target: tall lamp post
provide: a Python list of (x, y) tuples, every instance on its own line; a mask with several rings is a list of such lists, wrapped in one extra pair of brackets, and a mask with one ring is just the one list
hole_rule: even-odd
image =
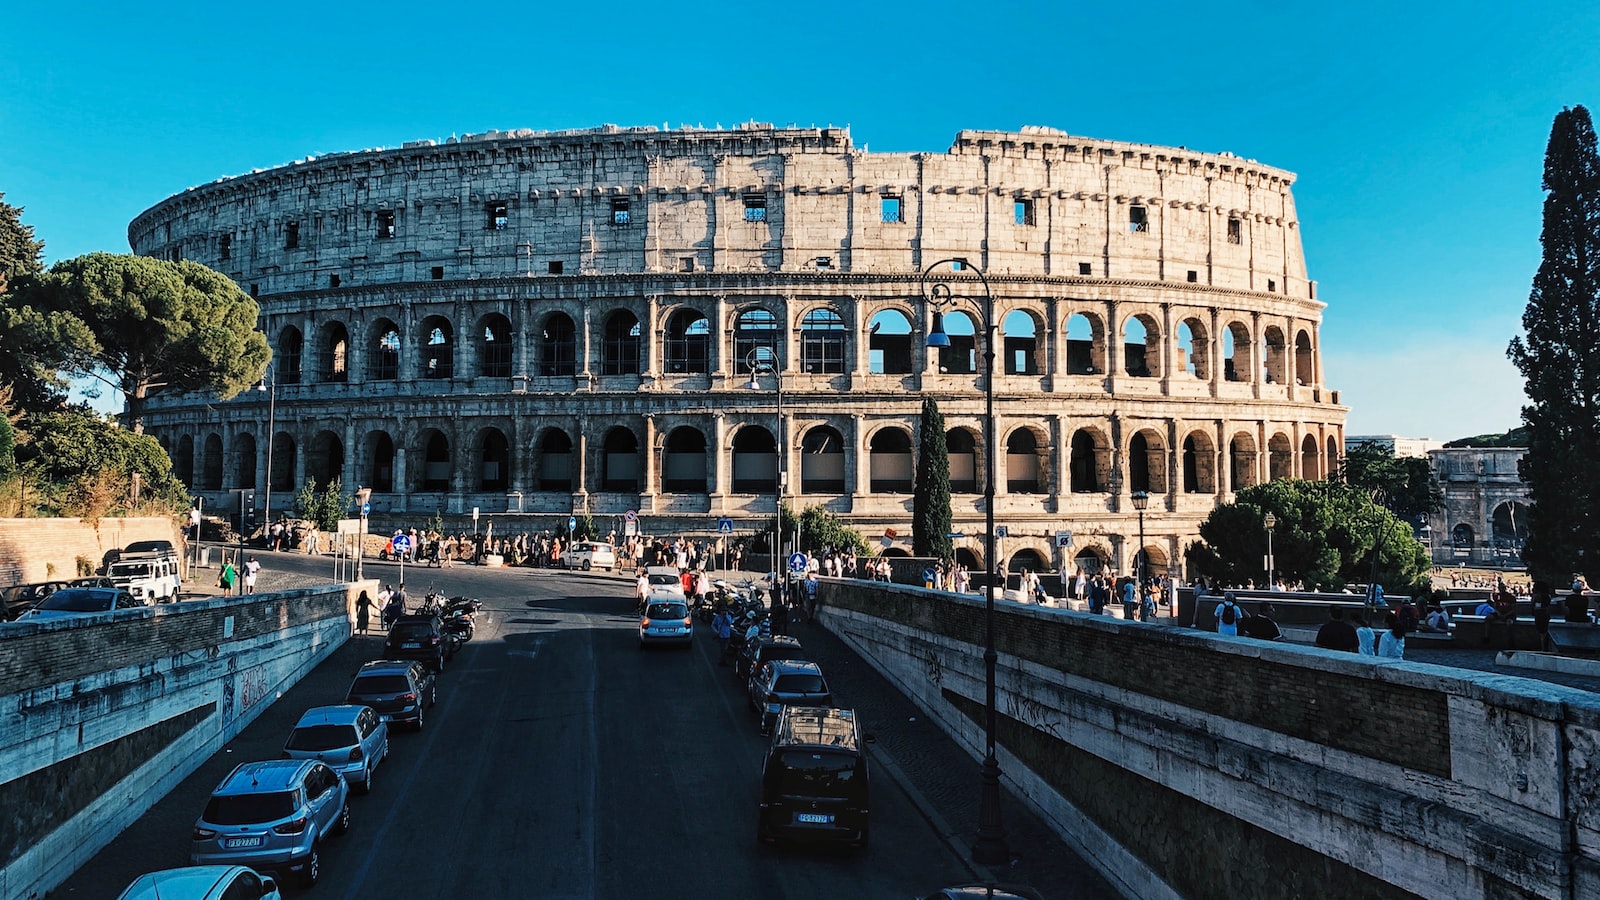
[[(983, 363), (985, 401), (984, 434), (985, 476), (984, 480), (986, 596), (985, 645), (985, 756), (982, 763), (978, 834), (972, 850), (973, 861), (983, 865), (999, 865), (1010, 861), (1000, 810), (1000, 769), (996, 752), (996, 695), (995, 594), (997, 575), (995, 510), (996, 458), (994, 399), (995, 340), (994, 297), (983, 271), (962, 258), (945, 258), (928, 265), (921, 276), (920, 289), (925, 302), (934, 310), (925, 346), (936, 349), (951, 347), (949, 335), (943, 331), (942, 308), (967, 304), (979, 311), (984, 336)], [(970, 272), (975, 275), (983, 295), (956, 294), (967, 287), (960, 282), (952, 283), (952, 275)], [(951, 273), (934, 276), (935, 269), (948, 265)]]
[(1275, 585), (1274, 578), (1275, 562), (1273, 554), (1273, 531), (1277, 521), (1275, 515), (1271, 512), (1266, 512), (1263, 522), (1266, 531), (1267, 545), (1266, 565), (1267, 583), (1267, 589), (1271, 590)]
[(769, 374), (773, 376), (776, 388), (776, 428), (775, 433), (777, 456), (775, 502), (775, 523), (774, 538), (771, 546), (772, 568), (774, 580), (773, 589), (776, 600), (782, 578), (780, 559), (782, 552), (782, 507), (786, 485), (786, 456), (784, 438), (783, 403), (783, 379), (776, 352), (771, 348), (757, 347), (747, 355), (746, 362), (751, 376), (746, 388), (753, 390), (760, 390), (759, 376)]
[(1137, 553), (1135, 557), (1135, 575), (1138, 593), (1142, 598), (1145, 581), (1145, 546), (1144, 515), (1149, 503), (1149, 495), (1147, 491), (1140, 490), (1133, 492), (1130, 496), (1131, 501), (1138, 514), (1139, 544)]
[(256, 389), (269, 391), (268, 432), (266, 447), (265, 485), (262, 522), (269, 535), (271, 526), (270, 504), (272, 485), (273, 445), (275, 433), (275, 412), (276, 380), (273, 365), (269, 363), (262, 381)]

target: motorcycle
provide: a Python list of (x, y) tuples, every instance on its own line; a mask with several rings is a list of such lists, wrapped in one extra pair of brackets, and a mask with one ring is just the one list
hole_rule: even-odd
[(481, 601), (463, 596), (452, 597), (443, 605), (441, 614), (444, 630), (457, 636), (462, 643), (470, 641), (475, 634), (475, 615), (482, 607)]

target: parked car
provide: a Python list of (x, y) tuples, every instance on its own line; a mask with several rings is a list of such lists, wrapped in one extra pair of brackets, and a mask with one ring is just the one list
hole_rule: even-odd
[(670, 593), (684, 599), (686, 595), (682, 582), (682, 575), (676, 567), (670, 566), (651, 566), (646, 568), (646, 573), (652, 596), (658, 592)]
[(124, 550), (115, 561), (109, 564), (106, 575), (114, 585), (147, 602), (171, 602), (176, 600), (181, 592), (180, 560), (168, 545), (168, 549), (143, 551)]
[(386, 722), (406, 722), (418, 731), (422, 730), (424, 710), (436, 705), (436, 674), (423, 663), (410, 660), (379, 660), (364, 664), (358, 671), (344, 703), (370, 707)]
[(764, 664), (749, 681), (748, 695), (751, 707), (758, 713), (761, 733), (768, 733), (785, 706), (832, 706), (832, 695), (819, 666), (814, 662), (795, 660), (774, 660)]
[(280, 877), (293, 876), (306, 888), (315, 884), (320, 875), (320, 847), (326, 836), (349, 831), (349, 788), (343, 778), (327, 765), (313, 760), (290, 760), (241, 763), (216, 787), (192, 832), (191, 865), (247, 865), (258, 871), (274, 873)]
[(735, 676), (746, 681), (752, 678), (764, 663), (774, 660), (804, 660), (808, 658), (798, 639), (787, 635), (770, 635), (765, 638), (746, 643), (741, 647), (739, 656), (735, 660)]
[(164, 870), (140, 876), (119, 896), (118, 900), (280, 900), (281, 896), (274, 878), (259, 875), (248, 866), (195, 866)]
[(604, 568), (608, 573), (616, 567), (616, 559), (614, 548), (608, 543), (586, 541), (574, 543), (561, 557), (563, 566), (567, 568), (580, 568), (587, 571), (593, 568)]
[(423, 661), (436, 672), (441, 672), (459, 644), (445, 633), (442, 621), (436, 613), (402, 615), (392, 623), (387, 634), (384, 649), (384, 657), (388, 659), (414, 659)]
[(389, 739), (387, 723), (370, 707), (357, 705), (340, 705), (311, 708), (303, 714), (287, 741), (283, 752), (286, 758), (301, 759), (315, 759), (326, 763), (364, 794), (370, 793), (374, 769), (387, 757)]
[(1043, 895), (1032, 887), (1016, 884), (996, 883), (992, 884), (971, 884), (944, 888), (937, 892), (924, 897), (919, 900), (1043, 900)]
[(822, 707), (785, 706), (776, 723), (763, 767), (758, 822), (758, 839), (768, 843), (782, 839), (843, 842), (864, 849), (869, 843), (870, 787), (868, 763), (857, 718), (853, 710)]
[(3, 589), (0, 593), (4, 606), (0, 610), (0, 621), (9, 621), (17, 618), (59, 589), (69, 586), (69, 582), (59, 581), (48, 581), (14, 586)]
[(674, 644), (689, 647), (693, 637), (693, 621), (686, 602), (680, 597), (663, 597), (648, 599), (639, 626), (639, 645), (641, 649), (655, 644)]
[(146, 605), (144, 601), (123, 590), (112, 588), (74, 588), (68, 587), (55, 591), (22, 615), (26, 619), (47, 618), (102, 613)]

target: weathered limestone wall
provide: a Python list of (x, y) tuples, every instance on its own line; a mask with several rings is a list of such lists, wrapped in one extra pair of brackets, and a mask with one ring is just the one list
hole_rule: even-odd
[(80, 559), (97, 568), (108, 550), (121, 548), (136, 540), (167, 540), (177, 547), (182, 547), (182, 533), (176, 520), (165, 517), (142, 518), (105, 518), (93, 520), (70, 518), (0, 519), (0, 586), (77, 578)]
[[(1131, 897), (1293, 897), (1568, 898), (1600, 895), (1600, 703), (1592, 694), (1535, 681), (1260, 642), (1001, 602), (996, 615), (998, 730), (1002, 768), (1008, 781)], [(822, 587), (825, 623), (889, 676), (978, 757), (982, 749), (984, 611), (977, 599), (863, 582), (831, 582)]]
[(12, 623), (0, 626), (0, 898), (38, 898), (63, 880), (255, 718), (274, 699), (349, 638), (356, 593), (377, 588), (374, 582), (359, 583), (134, 609), (103, 616)]

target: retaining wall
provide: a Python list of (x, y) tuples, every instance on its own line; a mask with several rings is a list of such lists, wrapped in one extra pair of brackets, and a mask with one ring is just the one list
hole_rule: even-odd
[(99, 568), (107, 551), (141, 540), (167, 540), (177, 547), (184, 547), (182, 532), (177, 521), (170, 517), (84, 519), (70, 518), (0, 518), (0, 587), (54, 580), (68, 580), (79, 576), (78, 561), (82, 559)]
[[(1130, 897), (1576, 898), (1600, 896), (1600, 703), (1591, 693), (1527, 679), (1337, 653), (1000, 601), (996, 606), (997, 740), (1005, 780)], [(820, 589), (823, 623), (870, 660), (979, 758), (983, 744), (985, 611), (981, 599), (869, 582), (828, 580)]]
[(0, 624), (0, 898), (36, 898), (57, 885), (233, 737), (283, 692), (350, 637), (354, 598), (361, 590), (376, 591), (375, 582), (357, 583), (140, 608), (102, 615)]

